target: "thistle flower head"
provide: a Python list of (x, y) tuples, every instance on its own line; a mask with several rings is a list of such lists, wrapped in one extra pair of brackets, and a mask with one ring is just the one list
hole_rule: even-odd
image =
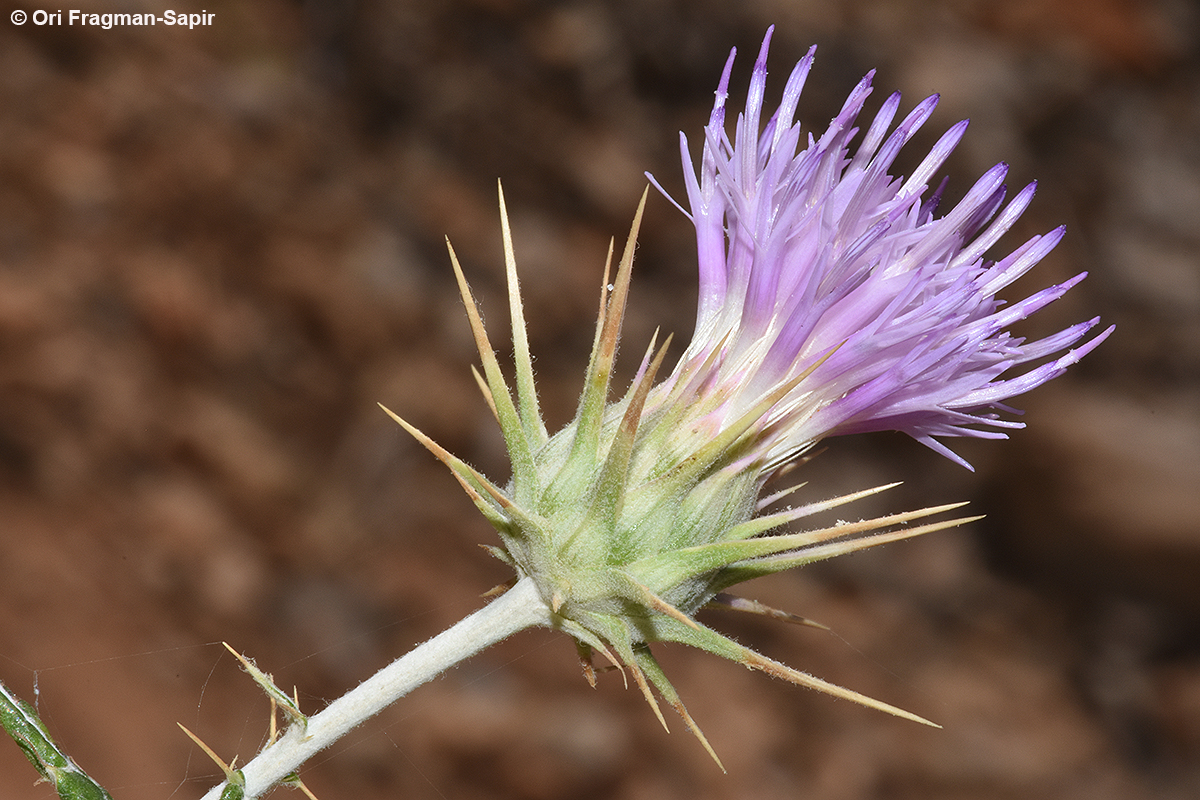
[(779, 109), (761, 125), (769, 31), (754, 69), (748, 101), (729, 139), (724, 118), (733, 54), (721, 79), (696, 173), (686, 139), (681, 139), (690, 214), (697, 231), (701, 288), (695, 337), (672, 372), (656, 384), (669, 343), (652, 342), (628, 391), (616, 402), (608, 398), (644, 197), (614, 277), (605, 267), (594, 343), (575, 420), (551, 437), (541, 419), (503, 196), (500, 201), (516, 374), (510, 391), (452, 248), (451, 256), (484, 368), (479, 382), (505, 437), (514, 473), (506, 487), (492, 482), (396, 417), (450, 469), (502, 540), (492, 552), (536, 585), (550, 612), (549, 623), (574, 637), (590, 681), (593, 651), (631, 675), (661, 719), (652, 686), (708, 746), (649, 650), (652, 642), (685, 643), (792, 681), (925, 723), (925, 719), (769, 660), (695, 620), (705, 604), (786, 616), (724, 593), (738, 583), (847, 552), (964, 523), (964, 518), (909, 524), (959, 507), (948, 505), (801, 532), (788, 531), (787, 524), (889, 487), (761, 514), (786, 492), (764, 498), (765, 482), (829, 435), (898, 429), (962, 463), (937, 437), (964, 436), (1000, 437), (1017, 424), (999, 418), (1006, 399), (1050, 380), (1101, 342), (1109, 330), (1080, 345), (1095, 319), (1031, 344), (1007, 332), (1005, 327), (1056, 299), (1083, 275), (1007, 307), (994, 294), (1036, 264), (1060, 239), (1061, 229), (1032, 240), (997, 262), (983, 256), (1030, 203), (1032, 184), (1005, 206), (1004, 164), (989, 171), (953, 210), (936, 216), (944, 184), (930, 194), (927, 184), (965, 131), (965, 122), (952, 127), (907, 180), (887, 172), (901, 147), (930, 116), (937, 98), (926, 100), (893, 128), (900, 95), (889, 97), (854, 151), (854, 121), (870, 92), (870, 74), (858, 85), (824, 135), (803, 140), (793, 117), (813, 51), (790, 74)]

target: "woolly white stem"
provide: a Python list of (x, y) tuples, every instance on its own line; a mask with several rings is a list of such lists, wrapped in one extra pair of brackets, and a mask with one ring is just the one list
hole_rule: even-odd
[[(256, 798), (268, 791), (282, 779), (297, 770), (302, 763), (405, 694), (450, 667), (516, 632), (529, 627), (552, 624), (551, 611), (542, 599), (531, 579), (526, 577), (494, 601), (396, 660), (310, 718), (305, 727), (294, 725), (241, 769), (245, 782), (245, 798)], [(226, 784), (222, 783), (205, 794), (203, 800), (218, 800)]]

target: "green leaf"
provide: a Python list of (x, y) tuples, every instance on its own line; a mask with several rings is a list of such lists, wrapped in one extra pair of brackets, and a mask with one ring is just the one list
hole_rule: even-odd
[(227, 650), (237, 658), (242, 667), (285, 715), (292, 723), (297, 723), (303, 727), (307, 725), (307, 717), (300, 711), (293, 698), (289, 696), (274, 683), (272, 676), (260, 670), (252, 660), (238, 652), (227, 643), (223, 643)]
[(60, 798), (64, 800), (112, 800), (111, 795), (77, 766), (53, 741), (34, 708), (9, 690), (7, 686), (0, 682), (0, 722), (41, 776), (53, 784)]

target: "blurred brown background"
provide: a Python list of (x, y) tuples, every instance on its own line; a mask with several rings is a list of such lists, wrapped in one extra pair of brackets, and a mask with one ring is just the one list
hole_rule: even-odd
[[(182, 721), (226, 757), (250, 757), (265, 736), (267, 706), (217, 641), (247, 651), (311, 712), (474, 607), (507, 570), (474, 546), (494, 537), (446, 472), (374, 406), (381, 400), (499, 480), (507, 469), (499, 438), (467, 370), (476, 359), (443, 249), (449, 234), (503, 342), (502, 276), (494, 181), (506, 183), (544, 404), (556, 426), (569, 418), (590, 339), (595, 289), (609, 236), (623, 237), (649, 170), (680, 195), (677, 130), (698, 141), (728, 48), (738, 45), (737, 104), (765, 26), (775, 22), (772, 98), (809, 43), (821, 45), (799, 116), (819, 131), (863, 72), (879, 68), (871, 110), (895, 87), (908, 107), (937, 90), (943, 105), (906, 157), (910, 168), (941, 131), (964, 116), (974, 124), (947, 169), (957, 197), (993, 162), (1011, 162), (1013, 186), (1040, 179), (1040, 195), (1006, 246), (1065, 221), (1070, 236), (1019, 288), (1027, 293), (1087, 268), (1092, 277), (1030, 324), (1035, 335), (1099, 313), (1120, 327), (1114, 337), (1068, 376), (1020, 401), (1030, 427), (1006, 443), (961, 443), (974, 475), (895, 435), (839, 440), (808, 469), (812, 498), (902, 478), (907, 484), (854, 514), (970, 499), (985, 522), (767, 580), (746, 593), (830, 625), (838, 634), (708, 617), (771, 656), (942, 722), (937, 732), (797, 689), (700, 653), (662, 650), (668, 672), (730, 771), (723, 777), (675, 719), (670, 737), (615, 674), (588, 690), (566, 638), (528, 631), (420, 690), (303, 771), (319, 798), (1193, 798), (1200, 791), (1200, 10), (1193, 0), (741, 0), (314, 2), (212, 0), (213, 25), (193, 30), (13, 26), (4, 1), (0, 31), (0, 677), (39, 705), (50, 728), (80, 763), (122, 798), (199, 797), (215, 771), (174, 725)], [(686, 338), (694, 311), (694, 248), (686, 219), (653, 194), (638, 256), (625, 368), (657, 325)], [(50, 798), (12, 743), (0, 742), (0, 798)], [(161, 10), (138, 0), (79, 1), (89, 12)]]

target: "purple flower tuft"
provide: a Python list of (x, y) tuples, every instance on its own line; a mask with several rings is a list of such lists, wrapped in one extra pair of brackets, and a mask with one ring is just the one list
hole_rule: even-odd
[(736, 419), (775, 389), (811, 369), (764, 421), (763, 451), (768, 464), (782, 464), (826, 436), (881, 430), (899, 430), (970, 469), (970, 465), (940, 442), (939, 437), (1005, 438), (1004, 430), (1023, 426), (998, 415), (1013, 411), (1005, 402), (1058, 376), (1102, 342), (1113, 328), (1084, 341), (1098, 317), (1032, 343), (1005, 329), (1052, 302), (1085, 277), (1086, 272), (1008, 307), (995, 294), (1031, 269), (1061, 240), (1063, 227), (1033, 238), (999, 261), (985, 260), (985, 253), (1015, 222), (1035, 195), (1032, 182), (1005, 204), (1007, 164), (1000, 163), (984, 174), (960, 202), (941, 217), (936, 214), (946, 181), (929, 193), (930, 180), (965, 134), (967, 120), (950, 127), (907, 180), (888, 173), (900, 150), (931, 115), (939, 97), (928, 97), (892, 129), (901, 95), (888, 97), (855, 150), (850, 144), (860, 130), (853, 125), (871, 89), (872, 72), (862, 79), (819, 140), (809, 134), (804, 142), (793, 114), (815, 55), (815, 47), (793, 68), (777, 111), (761, 125), (771, 29), (766, 35), (753, 71), (745, 111), (738, 115), (732, 141), (726, 132), (725, 109), (735, 50), (730, 56), (720, 81), (696, 172), (686, 137), (680, 134), (687, 196), (697, 235), (700, 285), (696, 333), (667, 386), (718, 393), (724, 399), (710, 423)]

